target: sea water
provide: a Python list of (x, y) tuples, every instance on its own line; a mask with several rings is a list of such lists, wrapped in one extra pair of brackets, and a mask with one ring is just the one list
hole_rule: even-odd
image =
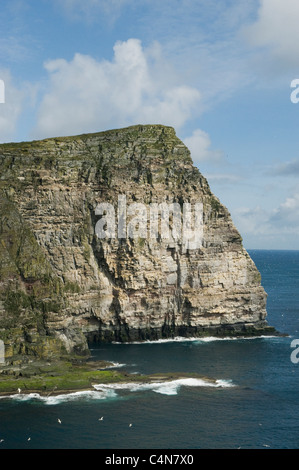
[[(158, 380), (151, 384), (96, 385), (94, 390), (41, 398), (39, 394), (23, 395), (0, 399), (0, 449), (202, 449), (299, 449), (299, 365), (291, 361), (292, 341), (299, 337), (299, 251), (255, 251), (249, 252), (262, 275), (262, 284), (268, 294), (267, 310), (269, 324), (288, 336), (239, 339), (219, 339), (211, 337), (200, 340), (179, 338), (172, 340), (131, 344), (92, 345), (92, 359), (101, 359), (113, 362), (115, 368), (133, 374), (144, 373), (187, 372), (190, 378), (173, 380), (166, 384)], [(206, 378), (198, 379), (198, 374)]]

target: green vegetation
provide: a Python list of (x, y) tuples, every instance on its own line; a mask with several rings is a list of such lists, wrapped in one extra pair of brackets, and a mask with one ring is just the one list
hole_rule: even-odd
[[(4, 367), (0, 373), (0, 395), (18, 393), (18, 389), (21, 389), (22, 393), (28, 393), (37, 392), (44, 395), (49, 395), (81, 390), (92, 389), (93, 384), (103, 384), (137, 382), (167, 381), (189, 376), (188, 374), (172, 373), (146, 375), (130, 374), (116, 370), (105, 370), (110, 364), (106, 362), (102, 361), (95, 362), (91, 361), (72, 363), (68, 361), (57, 361), (52, 363), (40, 362), (36, 362), (25, 367), (12, 369), (8, 366)], [(198, 376), (193, 373), (192, 377)]]
[(222, 206), (219, 200), (214, 197), (211, 197), (210, 201), (212, 212), (218, 214)]
[[(42, 393), (61, 392), (76, 390), (90, 389), (93, 383), (107, 383), (123, 381), (128, 381), (128, 377), (116, 371), (104, 370), (89, 370), (82, 366), (75, 366), (62, 363), (55, 366), (42, 368), (26, 378), (26, 368), (17, 376), (0, 374), (0, 393), (16, 392), (19, 387), (24, 393), (28, 392), (37, 391)], [(136, 375), (133, 379), (136, 380)]]

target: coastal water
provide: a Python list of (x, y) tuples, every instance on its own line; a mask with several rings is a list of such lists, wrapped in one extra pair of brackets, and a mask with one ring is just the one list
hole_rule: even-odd
[(166, 385), (158, 382), (150, 386), (100, 387), (92, 393), (80, 393), (44, 399), (36, 396), (0, 399), (0, 449), (220, 449), (299, 449), (299, 365), (291, 361), (292, 341), (299, 337), (299, 251), (257, 251), (249, 251), (262, 275), (262, 283), (268, 294), (268, 323), (289, 336), (247, 339), (210, 339), (191, 341), (179, 339), (175, 341), (140, 344), (124, 344), (96, 345), (92, 347), (93, 358), (112, 361), (125, 372), (136, 373), (188, 372), (216, 379), (214, 384), (196, 379), (176, 381)]

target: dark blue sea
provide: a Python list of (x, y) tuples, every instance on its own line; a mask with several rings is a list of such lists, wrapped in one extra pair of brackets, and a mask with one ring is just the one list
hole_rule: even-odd
[(216, 379), (216, 383), (212, 386), (207, 382), (195, 379), (176, 381), (166, 385), (158, 382), (147, 387), (139, 385), (121, 388), (101, 387), (88, 395), (80, 393), (43, 399), (37, 396), (0, 399), (0, 449), (200, 449), (299, 449), (299, 365), (292, 341), (299, 337), (299, 251), (272, 251), (256, 250), (249, 252), (262, 275), (262, 283), (268, 295), (268, 323), (289, 336), (279, 337), (265, 337), (250, 339), (221, 339), (209, 338), (202, 341), (177, 341), (140, 344), (114, 344), (92, 346), (92, 357), (114, 362), (116, 366), (129, 373), (188, 372)]

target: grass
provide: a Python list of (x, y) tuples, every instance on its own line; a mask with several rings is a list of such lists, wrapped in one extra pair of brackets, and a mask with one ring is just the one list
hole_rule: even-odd
[(17, 392), (19, 387), (23, 392), (38, 392), (42, 393), (61, 392), (76, 390), (91, 389), (93, 383), (109, 383), (124, 380), (124, 377), (117, 373), (109, 371), (91, 371), (80, 372), (76, 371), (74, 372), (70, 372), (60, 376), (45, 376), (43, 375), (25, 378), (23, 377), (1, 377), (0, 382), (0, 394), (3, 394)]
[(138, 375), (134, 374), (122, 373), (117, 370), (98, 370), (108, 365), (104, 362), (92, 363), (87, 362), (84, 364), (76, 365), (62, 361), (54, 364), (50, 364), (39, 366), (34, 366), (22, 367), (22, 369), (13, 371), (4, 368), (0, 377), (0, 395), (4, 395), (14, 393), (18, 393), (18, 389), (21, 389), (23, 393), (37, 392), (43, 394), (59, 393), (80, 390), (92, 389), (93, 384), (106, 383), (135, 382), (146, 381), (150, 380), (149, 376)]
[[(94, 384), (126, 383), (130, 382), (135, 383), (145, 382), (168, 381), (192, 375), (177, 373), (171, 373), (147, 375), (130, 374), (116, 370), (98, 370), (101, 368), (108, 367), (108, 363), (101, 361), (93, 363), (88, 361), (83, 364), (73, 364), (64, 360), (59, 362), (30, 366), (14, 371), (7, 369), (5, 374), (5, 366), (0, 375), (0, 396), (16, 394), (20, 388), (22, 393), (38, 393), (42, 395), (50, 395), (85, 390), (92, 390)], [(199, 375), (193, 373), (192, 378)]]

